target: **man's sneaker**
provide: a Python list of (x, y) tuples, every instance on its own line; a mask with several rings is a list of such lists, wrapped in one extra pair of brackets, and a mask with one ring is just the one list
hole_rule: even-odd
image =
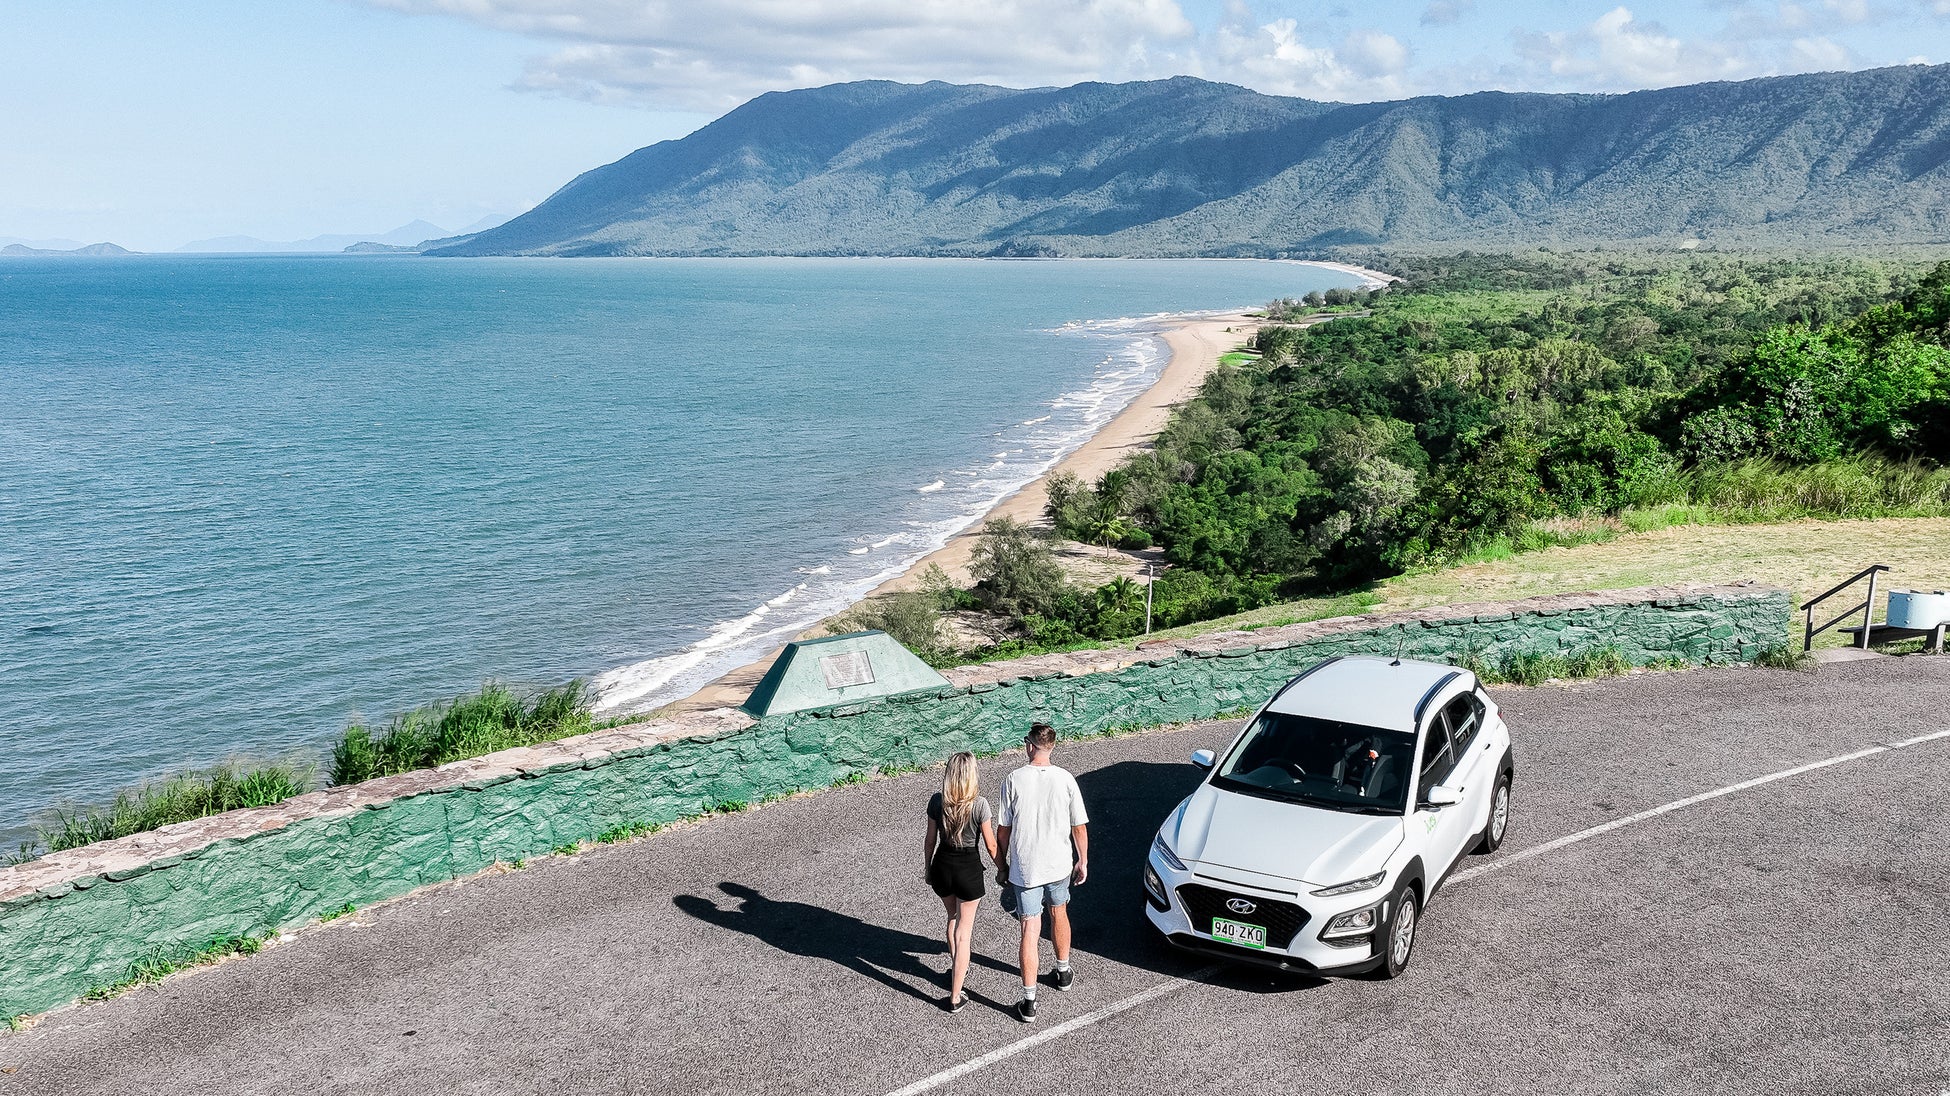
[(968, 1004), (968, 997), (964, 994), (943, 999), (943, 1009), (950, 1013), (961, 1011)]
[(1074, 974), (1073, 970), (1058, 968), (1053, 973), (1053, 983), (1057, 989), (1066, 991), (1070, 989), (1074, 981)]
[(1018, 1019), (1026, 1024), (1035, 1021), (1037, 1007), (1035, 999), (1026, 998), (1018, 1001), (1015, 1009)]

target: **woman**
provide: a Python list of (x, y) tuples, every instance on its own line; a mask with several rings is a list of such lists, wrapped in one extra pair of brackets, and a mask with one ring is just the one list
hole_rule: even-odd
[(946, 933), (951, 959), (950, 991), (942, 1006), (949, 1012), (959, 1011), (966, 1003), (963, 986), (970, 959), (972, 932), (978, 907), (985, 892), (985, 874), (979, 850), (985, 845), (993, 861), (997, 848), (989, 801), (979, 795), (979, 776), (974, 755), (961, 751), (948, 759), (941, 792), (932, 797), (927, 808), (928, 823), (924, 847), (927, 881), (942, 900), (947, 917)]

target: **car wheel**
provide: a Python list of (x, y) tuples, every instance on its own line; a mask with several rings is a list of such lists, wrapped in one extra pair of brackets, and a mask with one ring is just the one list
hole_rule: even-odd
[(1500, 773), (1492, 793), (1488, 819), (1481, 837), (1474, 851), (1479, 854), (1492, 853), (1500, 847), (1507, 833), (1511, 808), (1511, 789), (1512, 779), (1509, 770)]
[(1412, 957), (1420, 910), (1417, 893), (1412, 885), (1404, 885), (1389, 903), (1393, 912), (1386, 925), (1386, 930), (1382, 937), (1383, 958), (1375, 973), (1381, 978), (1391, 979), (1399, 976), (1406, 970)]

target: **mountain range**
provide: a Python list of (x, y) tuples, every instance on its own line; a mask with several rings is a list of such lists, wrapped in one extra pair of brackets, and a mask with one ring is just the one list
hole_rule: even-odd
[(0, 247), (0, 256), (15, 257), (71, 256), (78, 257), (117, 257), (139, 254), (109, 242), (63, 248), (35, 247), (20, 243), (9, 243)]
[[(325, 234), (298, 241), (268, 241), (246, 235), (233, 235), (193, 241), (174, 250), (184, 253), (337, 253), (357, 247), (362, 251), (371, 250), (360, 245), (383, 245), (379, 251), (395, 250), (412, 251), (425, 241), (455, 236), (449, 230), (423, 220), (415, 221), (383, 233), (353, 234)], [(508, 217), (504, 214), (487, 217), (460, 231), (462, 235), (479, 231), (505, 222)]]
[(498, 227), (424, 246), (434, 255), (1286, 255), (1350, 245), (1532, 246), (1648, 242), (1679, 246), (1839, 246), (1950, 241), (1950, 66), (1909, 66), (1713, 83), (1612, 95), (1486, 93), (1351, 105), (1279, 97), (1193, 78), (1024, 90), (988, 86), (860, 82), (760, 96), (686, 137), (650, 146), (578, 176), (533, 210)]

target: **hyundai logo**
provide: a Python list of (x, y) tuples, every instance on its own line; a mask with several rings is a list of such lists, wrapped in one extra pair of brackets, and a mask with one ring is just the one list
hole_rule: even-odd
[(1253, 913), (1257, 908), (1256, 903), (1242, 898), (1234, 898), (1227, 901), (1226, 906), (1230, 911), (1238, 914), (1245, 915)]

